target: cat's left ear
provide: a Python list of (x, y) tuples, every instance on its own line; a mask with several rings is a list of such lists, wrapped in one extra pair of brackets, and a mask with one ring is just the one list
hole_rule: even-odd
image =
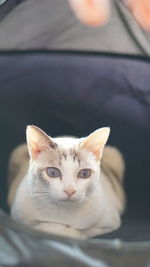
[(87, 137), (84, 140), (80, 145), (81, 149), (83, 149), (92, 152), (94, 156), (95, 156), (97, 160), (99, 160), (101, 159), (103, 150), (106, 143), (108, 139), (110, 133), (110, 129), (109, 127), (105, 127), (97, 130), (92, 133)]
[(52, 141), (50, 137), (42, 130), (40, 128), (33, 125), (29, 125), (27, 126), (26, 135), (27, 141), (29, 153), (30, 157), (34, 160), (38, 157), (41, 152), (47, 149), (55, 149), (55, 145)]

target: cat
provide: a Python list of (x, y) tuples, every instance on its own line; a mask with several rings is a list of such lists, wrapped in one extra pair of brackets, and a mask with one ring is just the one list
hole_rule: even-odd
[(26, 132), (27, 138), (27, 144), (21, 145), (14, 150), (10, 158), (9, 171), (9, 188), (8, 201), (11, 211), (11, 215), (15, 221), (25, 224), (35, 229), (50, 233), (69, 237), (82, 239), (97, 236), (115, 230), (120, 226), (121, 220), (121, 216), (125, 207), (125, 195), (123, 187), (124, 163), (122, 155), (116, 148), (109, 146), (104, 147), (109, 136), (110, 130), (108, 127), (101, 128), (95, 131), (85, 138), (63, 137), (52, 138), (39, 128), (33, 125), (29, 125)]

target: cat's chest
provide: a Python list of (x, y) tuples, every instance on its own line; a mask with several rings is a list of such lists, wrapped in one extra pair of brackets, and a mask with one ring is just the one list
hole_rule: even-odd
[(65, 207), (54, 205), (49, 205), (48, 209), (42, 212), (42, 214), (39, 214), (41, 222), (43, 220), (51, 222), (60, 223), (72, 226), (72, 227), (80, 229), (84, 229), (90, 227), (97, 222), (98, 219), (103, 211), (103, 208), (98, 210), (97, 201), (99, 201), (99, 200), (96, 196), (94, 200), (84, 204), (84, 205), (71, 206), (69, 207), (68, 205)]

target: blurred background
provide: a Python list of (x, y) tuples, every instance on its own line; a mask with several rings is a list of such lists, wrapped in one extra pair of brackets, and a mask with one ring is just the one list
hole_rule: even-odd
[[(122, 228), (113, 234), (108, 235), (109, 239), (113, 237), (136, 240), (149, 240), (150, 226), (149, 227), (150, 213), (149, 205), (150, 199), (150, 152), (150, 63), (149, 59), (150, 51), (149, 17), (143, 15), (145, 11), (145, 2), (148, 11), (149, 6), (148, 1), (143, 1), (143, 6), (139, 5), (140, 1), (129, 1), (130, 5), (126, 5), (124, 1), (118, 0), (111, 1), (105, 5), (104, 1), (100, 1), (100, 12), (96, 14), (96, 20), (91, 18), (95, 18), (95, 1), (91, 3), (90, 10), (88, 5), (89, 1), (83, 1), (85, 6), (76, 6), (73, 1), (61, 0), (8, 0), (0, 2), (0, 129), (1, 133), (0, 144), (0, 205), (4, 210), (8, 211), (6, 198), (7, 194), (7, 177), (8, 161), (10, 153), (17, 145), (25, 141), (25, 131), (27, 124), (35, 124), (52, 136), (67, 135), (85, 136), (97, 128), (104, 126), (111, 126), (111, 134), (109, 143), (119, 148), (125, 157), (126, 165), (125, 186), (128, 200)], [(140, 17), (135, 16), (135, 10), (140, 7), (142, 12)]]

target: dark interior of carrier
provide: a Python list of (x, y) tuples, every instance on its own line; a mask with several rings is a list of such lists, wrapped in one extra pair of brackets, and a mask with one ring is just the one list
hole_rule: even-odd
[[(117, 231), (98, 237), (96, 242), (107, 239), (112, 240), (120, 239), (123, 241), (150, 241), (150, 125), (150, 62), (148, 59), (118, 55), (95, 53), (55, 52), (31, 52), (6, 52), (0, 54), (0, 170), (0, 204), (5, 213), (9, 213), (6, 197), (7, 195), (7, 174), (8, 160), (11, 150), (19, 144), (25, 142), (25, 129), (27, 124), (33, 124), (38, 126), (47, 132), (50, 136), (67, 135), (86, 136), (94, 130), (100, 127), (106, 126), (110, 126), (111, 130), (111, 134), (108, 143), (115, 146), (121, 150), (125, 158), (126, 165), (125, 182), (125, 188), (127, 196), (127, 204), (126, 211), (122, 220), (122, 226)], [(21, 237), (23, 231), (20, 225), (16, 226), (6, 215), (2, 214), (0, 223), (7, 236), (10, 224), (17, 237)], [(27, 234), (32, 236), (32, 230)], [(27, 240), (23, 240), (26, 244)]]

